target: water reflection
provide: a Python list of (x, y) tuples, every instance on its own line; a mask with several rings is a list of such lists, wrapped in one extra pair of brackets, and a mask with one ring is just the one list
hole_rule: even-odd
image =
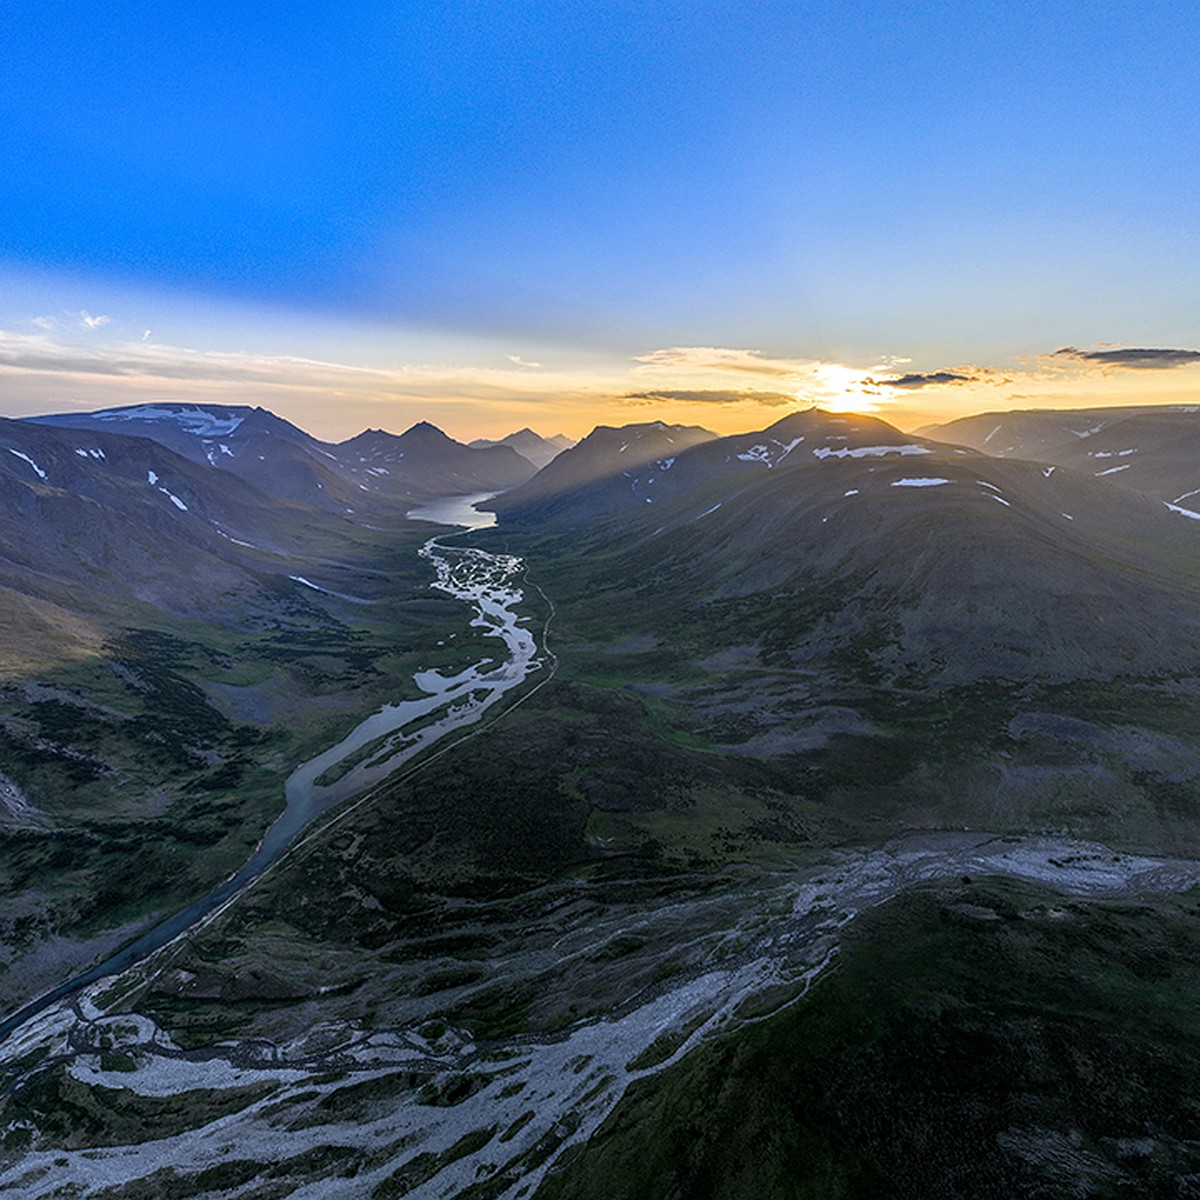
[(472, 506), (492, 498), (497, 493), (476, 493), (464, 495), (446, 497), (431, 501), (409, 510), (406, 515), (411, 519), (464, 527), (470, 529), (479, 529), (496, 525), (496, 514), (492, 512), (480, 512)]

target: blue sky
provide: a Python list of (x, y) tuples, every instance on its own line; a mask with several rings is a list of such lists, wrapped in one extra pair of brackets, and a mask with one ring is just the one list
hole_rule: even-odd
[(97, 344), (168, 330), (181, 350), (317, 356), (351, 366), (426, 363), (532, 373), (508, 356), (602, 374), (664, 347), (750, 348), (772, 358), (875, 366), (904, 358), (926, 372), (969, 362), (1019, 371), (1023, 360), (1071, 343), (1193, 347), (1200, 339), (1199, 9), (1177, 3), (597, 3), (219, 4), (192, 6), (7, 5), (0, 68), (0, 320), (6, 330), (66, 338), (68, 312), (111, 317), (83, 331)]

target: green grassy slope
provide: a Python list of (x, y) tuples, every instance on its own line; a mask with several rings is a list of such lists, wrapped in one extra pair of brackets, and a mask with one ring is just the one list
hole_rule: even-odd
[(919, 888), (860, 918), (848, 929), (836, 967), (803, 1002), (755, 1027), (700, 1049), (663, 1073), (637, 1084), (584, 1151), (546, 1181), (538, 1200), (669, 1200), (874, 1197), (1184, 1196), (1200, 1165), (1200, 1101), (1194, 1084), (1200, 1064), (1200, 912), (1195, 897), (1134, 903), (1072, 901), (1038, 889), (987, 880)]
[(394, 532), (361, 531), (356, 542), (337, 540), (342, 565), (335, 571), (317, 557), (288, 559), (282, 569), (344, 581), (371, 604), (344, 602), (291, 582), (263, 555), (256, 596), (235, 605), (224, 622), (190, 620), (143, 606), (126, 610), (138, 624), (121, 626), (107, 613), (92, 617), (97, 642), (73, 663), (31, 664), (0, 683), (0, 772), (20, 803), (0, 806), (0, 884), (5, 898), (0, 910), (0, 1007), (11, 1008), (66, 977), (155, 915), (164, 914), (211, 889), (248, 857), (268, 824), (283, 808), (283, 783), (293, 766), (328, 746), (380, 705), (417, 694), (411, 672), (431, 666), (462, 667), (470, 660), (477, 638), (463, 634), (462, 606), (428, 591), (429, 567), (415, 553), (430, 529), (400, 524)]

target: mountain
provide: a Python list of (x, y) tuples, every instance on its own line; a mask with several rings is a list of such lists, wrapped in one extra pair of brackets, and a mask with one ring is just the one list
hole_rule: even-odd
[[(1062, 678), (1127, 669), (1162, 671), (1184, 661), (1200, 663), (1200, 621), (1195, 614), (1200, 524), (1158, 502), (1069, 469), (989, 456), (903, 433), (876, 418), (797, 413), (757, 433), (699, 441), (662, 458), (665, 430), (642, 426), (596, 432), (525, 485), (491, 501), (503, 530), (571, 531), (607, 580), (604, 591), (653, 577), (656, 593), (623, 608), (630, 620), (705, 622), (734, 605), (744, 613), (740, 629), (723, 631), (754, 643), (764, 638), (779, 652), (815, 661), (861, 652), (875, 673), (963, 682), (985, 678)], [(602, 585), (583, 569), (582, 593)], [(620, 470), (633, 446), (645, 447)], [(578, 459), (588, 469), (568, 471)]]
[(1200, 508), (1194, 497), (1200, 496), (1200, 406), (1137, 406), (1075, 410), (1023, 410), (987, 413), (924, 429), (929, 436), (970, 447), (998, 457), (1031, 459), (1066, 466), (1154, 495), (1179, 506)]
[(215, 468), (244, 480), (271, 495), (330, 511), (342, 511), (356, 503), (353, 486), (344, 476), (334, 451), (297, 427), (260, 407), (155, 403), (118, 408), (89, 413), (67, 413), (28, 418), (32, 424), (99, 432), (111, 432), (148, 438), (195, 463)]
[(545, 438), (526, 427), (499, 440), (477, 439), (468, 444), (473, 448), (482, 449), (503, 445), (511, 447), (539, 469), (545, 466), (561, 452), (574, 446), (575, 442), (561, 434), (556, 434), (549, 438)]
[(258, 588), (247, 562), (263, 554), (277, 553), (295, 540), (295, 526), (311, 510), (288, 507), (236, 477), (217, 473), (149, 439), (107, 432), (77, 430), (24, 421), (2, 420), (0, 424), (0, 577), (6, 586), (76, 611), (119, 610), (138, 603), (178, 615), (221, 614), (236, 594), (244, 598)]
[(524, 526), (591, 521), (661, 503), (695, 489), (711, 489), (719, 479), (733, 486), (776, 470), (786, 472), (815, 463), (857, 460), (905, 459), (930, 453), (928, 439), (912, 437), (875, 418), (810, 411), (791, 414), (763, 430), (720, 438), (704, 430), (649, 424), (618, 428), (600, 427), (527, 484), (489, 502), (503, 523)]
[(508, 445), (473, 448), (459, 443), (428, 422), (419, 422), (400, 435), (370, 429), (334, 447), (340, 462), (360, 489), (368, 489), (397, 503), (446, 495), (501, 491), (528, 480), (534, 472), (534, 466)]
[(346, 728), (412, 688), (411, 673), (470, 651), (443, 647), (447, 632), (459, 633), (456, 605), (429, 592), (430, 570), (417, 552), (429, 536), (428, 526), (399, 521), (372, 522), (288, 500), (144, 436), (0, 419), (0, 880), (0, 1007), (9, 1008), (109, 952), (118, 942), (212, 887), (244, 862), (284, 803), (284, 778), (317, 747), (336, 743)]
[[(197, 1134), (182, 1151), (120, 1147), (98, 1166), (66, 1144), (59, 1113), (82, 1088), (96, 1106), (122, 1078), (29, 1067), (8, 1111), (31, 1126), (34, 1149), (67, 1156), (73, 1171), (205, 1191), (261, 1192), (264, 1161), (285, 1163), (311, 1191), (388, 1196), (432, 1185), (439, 1194), (651, 1195), (658, 1184), (690, 1196), (715, 1177), (730, 1195), (785, 1194), (800, 1168), (755, 1147), (789, 1145), (816, 1196), (853, 1151), (919, 1167), (907, 1195), (937, 1194), (1016, 1147), (1056, 1168), (1081, 1127), (1105, 1150), (1085, 1163), (1137, 1163), (1114, 1139), (1142, 1137), (1123, 1114), (1161, 1072), (1163, 1045), (1193, 1045), (1194, 1007), (1183, 969), (1200, 928), (1187, 897), (1149, 907), (1127, 882), (1139, 870), (1148, 890), (1190, 886), (1196, 867), (1147, 855), (1200, 853), (1200, 525), (1153, 498), (1054, 464), (996, 458), (905, 434), (875, 419), (805, 412), (733, 439), (654, 424), (597, 431), (497, 504), (502, 526), (475, 534), (463, 560), (478, 568), (490, 548), (523, 558), (522, 612), (532, 630), (551, 614), (554, 668), (476, 735), (373, 791), (227, 911), (117, 993), (144, 1023), (113, 1042), (135, 1070), (157, 1069), (156, 1046), (190, 1048), (188, 1087), (231, 1087), (229, 1070), (298, 1071), (263, 1104), (169, 1117)], [(1144, 1135), (1164, 1156), (1189, 1129), (1185, 1070), (1161, 1094), (1181, 1108)], [(161, 1140), (160, 1108), (145, 1108), (113, 1140)], [(927, 1151), (951, 1119), (964, 1138), (982, 1128), (970, 1156)], [(202, 1142), (236, 1136), (241, 1158), (215, 1176)], [(1100, 1095), (1090, 1083), (1114, 1050), (1122, 1075)], [(1019, 1066), (1031, 1058), (1057, 1065), (1022, 1092)], [(1136, 1046), (1125, 1036), (1140, 1011), (1155, 1016), (1154, 1032)], [(1033, 1194), (1015, 1166), (990, 1195)], [(1016, 1082), (980, 1092), (979, 1060)], [(892, 1178), (862, 1174), (861, 1195), (888, 1194)], [(79, 1021), (72, 1043), (95, 1057)]]
[(582, 520), (600, 516), (628, 505), (627, 492), (638, 498), (637, 483), (655, 463), (669, 466), (681, 452), (717, 436), (702, 428), (653, 422), (620, 427), (600, 426), (569, 450), (563, 451), (527, 483), (480, 506), (497, 512), (499, 518), (509, 523), (533, 524), (568, 517)]
[(339, 444), (324, 443), (263, 408), (165, 403), (125, 407), (90, 413), (65, 413), (27, 419), (30, 423), (77, 430), (118, 432), (148, 438), (197, 463), (237, 477), (274, 496), (330, 512), (376, 511), (440, 496), (498, 490), (526, 480), (534, 469), (509, 447), (473, 451), (423, 421), (401, 436), (372, 430)]

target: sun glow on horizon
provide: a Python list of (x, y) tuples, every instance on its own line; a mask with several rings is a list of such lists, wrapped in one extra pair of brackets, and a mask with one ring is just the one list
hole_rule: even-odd
[(862, 415), (877, 415), (881, 410), (881, 400), (885, 400), (884, 391), (891, 393), (895, 389), (884, 389), (872, 382), (872, 375), (881, 371), (887, 371), (886, 367), (864, 370), (836, 363), (819, 363), (812, 368), (814, 384), (806, 389), (803, 385), (797, 393), (797, 398), (802, 401), (808, 400), (825, 411), (833, 413), (852, 413)]
[(616, 426), (656, 419), (726, 435), (764, 428), (788, 412), (813, 405), (831, 413), (868, 414), (909, 430), (984, 411), (1192, 403), (1200, 399), (1200, 351), (1185, 349), (1123, 350), (1038, 347), (998, 365), (965, 365), (872, 352), (852, 361), (726, 345), (679, 344), (633, 351), (498, 337), (469, 337), (420, 329), (341, 325), (240, 306), (201, 311), (165, 297), (74, 285), (71, 290), (50, 281), (12, 289), (0, 314), (0, 382), (4, 387), (3, 416), (19, 416), (160, 401), (261, 404), (319, 437), (337, 441), (378, 426), (397, 432), (426, 419), (460, 440), (501, 437), (523, 426), (580, 439), (598, 425)]

